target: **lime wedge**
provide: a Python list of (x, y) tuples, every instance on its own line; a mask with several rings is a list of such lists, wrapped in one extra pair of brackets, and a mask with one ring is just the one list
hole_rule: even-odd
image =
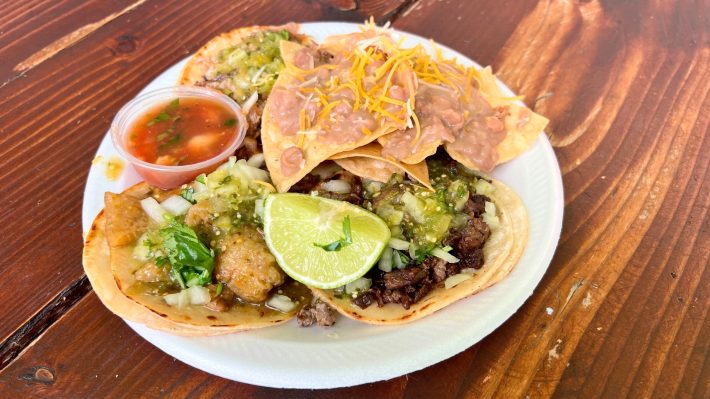
[[(356, 280), (367, 272), (378, 259), (390, 238), (390, 231), (384, 221), (374, 214), (360, 207), (344, 202), (308, 195), (287, 193), (270, 195), (266, 200), (264, 206), (264, 229), (265, 241), (284, 272), (296, 280), (308, 286), (324, 289), (335, 288)], [(327, 245), (345, 240), (348, 234), (352, 242), (341, 245)], [(344, 222), (347, 218), (349, 222), (349, 229)], [(351, 232), (346, 234), (345, 229)]]

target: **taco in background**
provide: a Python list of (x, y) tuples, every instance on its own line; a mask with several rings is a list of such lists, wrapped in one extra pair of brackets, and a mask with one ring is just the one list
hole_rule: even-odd
[(399, 53), (390, 37), (375, 28), (330, 39), (322, 46), (314, 49), (282, 40), (281, 51), (286, 67), (275, 84), (264, 110), (262, 126), (262, 141), (267, 166), (278, 192), (286, 191), (323, 161), (338, 153), (358, 148), (407, 125), (411, 108), (405, 104), (414, 95), (415, 81), (405, 53)]
[(412, 178), (428, 188), (432, 188), (429, 178), (428, 168), (425, 162), (421, 162), (417, 164), (405, 164), (391, 158), (384, 157), (381, 153), (382, 147), (376, 143), (372, 143), (365, 146), (331, 156), (331, 159), (344, 169), (360, 177), (384, 183), (388, 181), (393, 174), (407, 174)]
[(299, 33), (299, 25), (294, 23), (280, 26), (256, 26), (240, 28), (224, 33), (212, 39), (198, 50), (187, 62), (178, 80), (179, 84), (211, 87), (229, 96), (242, 106), (248, 117), (252, 133), (256, 134), (265, 101), (284, 66), (280, 51), (281, 40), (307, 45), (313, 45), (310, 37)]
[(391, 229), (393, 238), (377, 264), (362, 278), (336, 290), (314, 290), (315, 295), (349, 318), (372, 324), (397, 324), (410, 322), (431, 314), (457, 301), (472, 295), (502, 280), (516, 265), (527, 243), (528, 219), (525, 207), (517, 196), (505, 184), (476, 175), (456, 162), (435, 160), (429, 164), (435, 193), (418, 184), (399, 179), (391, 181), (370, 193), (365, 206), (383, 218)]

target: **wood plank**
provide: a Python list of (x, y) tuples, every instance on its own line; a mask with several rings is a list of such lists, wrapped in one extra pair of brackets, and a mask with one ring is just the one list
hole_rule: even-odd
[[(0, 173), (7, 200), (0, 213), (3, 222), (2, 231), (9, 240), (0, 247), (0, 270), (7, 277), (0, 280), (0, 301), (12, 302), (14, 306), (0, 308), (0, 343), (83, 275), (80, 260), (82, 246), (80, 220), (82, 190), (93, 155), (117, 110), (158, 74), (198, 48), (216, 34), (241, 26), (256, 24), (279, 24), (294, 20), (303, 21), (341, 19), (361, 21), (368, 16), (362, 12), (378, 12), (377, 19), (393, 14), (402, 4), (400, 0), (378, 0), (361, 4), (353, 10), (344, 11), (327, 1), (272, 1), (267, 8), (261, 1), (212, 1), (170, 3), (146, 0), (130, 11), (117, 16), (56, 53), (8, 79), (0, 87)], [(101, 21), (113, 13), (128, 8), (136, 2), (110, 3), (113, 8), (97, 2), (75, 7), (70, 1), (58, 7), (54, 2), (25, 2), (4, 3), (7, 12), (1, 16), (0, 39), (10, 41), (0, 47), (1, 74), (40, 50), (37, 46), (50, 44), (77, 29)], [(46, 20), (53, 15), (37, 11), (47, 9), (60, 14), (51, 23)], [(23, 302), (12, 299), (17, 292), (27, 293)]]
[(529, 2), (503, 7), (496, 2), (456, 2), (420, 0), (405, 10), (395, 25), (455, 47), (485, 65), (489, 63), (514, 90), (524, 93), (529, 105), (552, 120), (548, 131), (564, 174), (566, 202), (564, 230), (556, 256), (540, 287), (519, 313), (480, 344), (461, 389), (463, 397), (538, 397), (651, 396), (668, 397), (678, 394), (701, 397), (709, 391), (705, 373), (710, 335), (706, 321), (710, 288), (706, 283), (709, 257), (710, 157), (709, 127), (710, 89), (707, 8), (686, 0), (662, 4), (615, 2)]

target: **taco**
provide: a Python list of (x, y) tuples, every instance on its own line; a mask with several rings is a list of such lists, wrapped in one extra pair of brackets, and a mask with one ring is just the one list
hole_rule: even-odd
[(529, 148), (547, 124), (547, 119), (516, 103), (518, 98), (504, 97), (489, 66), (481, 71), (473, 67), (466, 68), (452, 60), (444, 59), (438, 51), (436, 57), (432, 57), (419, 45), (413, 63), (413, 69), (417, 77), (418, 85), (414, 102), (415, 106), (413, 115), (414, 125), (379, 138), (378, 142), (383, 146), (383, 154), (406, 163), (418, 163), (435, 153), (440, 145), (444, 145), (450, 156), (470, 169), (489, 172), (497, 165), (516, 157)]
[(233, 159), (210, 174), (201, 177), (181, 190), (163, 191), (141, 183), (119, 194), (107, 193), (105, 197), (105, 209), (97, 218), (85, 243), (84, 267), (98, 295), (108, 308), (125, 319), (144, 323), (150, 327), (182, 334), (220, 334), (275, 325), (293, 318), (298, 310), (310, 297), (310, 290), (288, 278), (281, 270), (266, 246), (258, 229), (258, 201), (273, 191), (265, 171)]
[(407, 54), (394, 52), (396, 48), (390, 36), (375, 29), (368, 29), (361, 32), (329, 38), (324, 44), (315, 49), (284, 41), (281, 42), (281, 51), (286, 67), (277, 80), (266, 104), (262, 118), (262, 142), (267, 165), (278, 192), (284, 192), (324, 161), (336, 154), (363, 146), (382, 136), (406, 126), (412, 108), (406, 104), (414, 94), (416, 84), (409, 63), (405, 62)]
[(256, 26), (240, 28), (224, 33), (212, 39), (198, 50), (188, 61), (177, 80), (179, 84), (211, 87), (229, 96), (241, 105), (248, 117), (252, 133), (257, 133), (258, 124), (263, 110), (263, 105), (284, 65), (280, 52), (280, 41), (289, 41), (306, 45), (313, 45), (310, 37), (299, 33), (299, 25), (291, 23), (283, 26)]
[(367, 206), (386, 221), (393, 233), (389, 248), (382, 254), (377, 267), (373, 267), (363, 278), (335, 290), (314, 290), (315, 295), (349, 318), (372, 324), (398, 324), (414, 321), (482, 290), (501, 280), (515, 267), (527, 243), (528, 225), (527, 213), (521, 201), (510, 189), (500, 182), (477, 175), (458, 163), (439, 159), (429, 161), (435, 193), (412, 181), (395, 179), (371, 192), (367, 200)]
[(425, 162), (421, 162), (417, 164), (404, 164), (394, 159), (385, 157), (381, 154), (382, 148), (378, 143), (371, 143), (365, 146), (341, 153), (335, 155), (331, 157), (339, 166), (357, 176), (379, 182), (387, 182), (393, 174), (406, 174), (426, 187), (431, 189), (428, 170)]

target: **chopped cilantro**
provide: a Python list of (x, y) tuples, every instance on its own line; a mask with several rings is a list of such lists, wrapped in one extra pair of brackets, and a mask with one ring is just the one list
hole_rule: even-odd
[(215, 292), (215, 293), (218, 298), (221, 294), (223, 289), (223, 283), (220, 282), (217, 286)]
[(344, 247), (348, 245), (352, 244), (351, 228), (350, 224), (350, 220), (349, 216), (345, 216), (343, 220), (343, 229), (344, 237), (342, 237), (338, 240), (327, 244), (320, 244), (314, 243), (314, 245), (323, 249), (328, 252), (339, 251)]
[(190, 202), (190, 203), (195, 204), (196, 202), (194, 198), (195, 191), (193, 187), (189, 186), (188, 186), (181, 190), (181, 191), (180, 195), (185, 199)]
[(223, 125), (226, 127), (231, 127), (236, 125), (236, 119), (232, 118), (227, 120), (226, 120)]
[(172, 273), (175, 279), (182, 288), (198, 285), (203, 286), (211, 282), (214, 263), (214, 252), (202, 243), (198, 238), (194, 230), (186, 225), (171, 218), (168, 225), (160, 230), (160, 234), (163, 239), (163, 245), (167, 253), (167, 258), (172, 267)]
[(200, 183), (202, 184), (206, 184), (206, 179), (205, 181), (206, 175), (204, 173), (199, 175), (198, 175), (195, 180)]

